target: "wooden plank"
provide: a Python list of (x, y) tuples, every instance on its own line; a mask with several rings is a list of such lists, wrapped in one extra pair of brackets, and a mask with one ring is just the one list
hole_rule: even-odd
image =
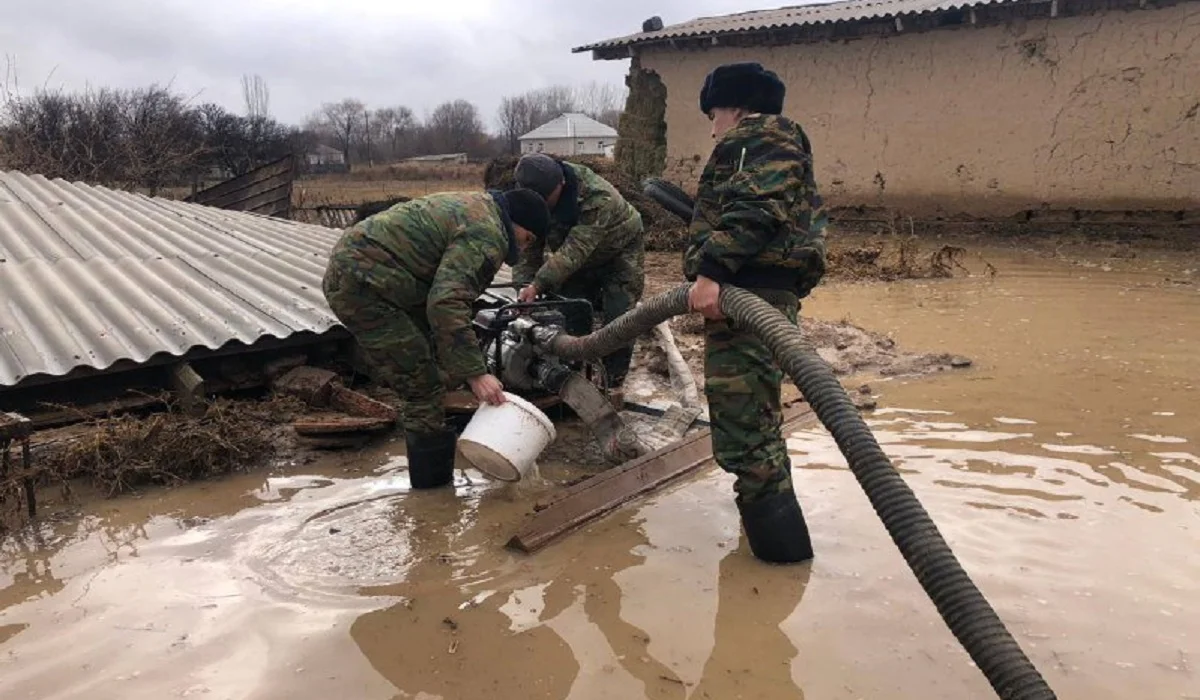
[(340, 385), (334, 385), (331, 392), (330, 404), (333, 408), (353, 416), (381, 419), (390, 423), (399, 419), (399, 411), (394, 407), (373, 399), (365, 395)]
[(206, 387), (204, 379), (186, 362), (175, 365), (171, 370), (170, 377), (172, 390), (184, 412), (192, 416), (200, 415), (204, 412)]
[(167, 405), (162, 398), (154, 396), (133, 396), (80, 407), (73, 407), (36, 414), (30, 414), (34, 429), (40, 430), (74, 424), (105, 416), (109, 414), (117, 415), (123, 413), (148, 409), (165, 409)]
[[(685, 439), (567, 488), (551, 496), (527, 522), (507, 543), (508, 548), (527, 553), (536, 552), (557, 538), (611, 511), (634, 498), (710, 463), (712, 459), (709, 429), (705, 429)], [(783, 425), (785, 436), (788, 431), (819, 424), (817, 418), (808, 405), (804, 404), (786, 412)]]

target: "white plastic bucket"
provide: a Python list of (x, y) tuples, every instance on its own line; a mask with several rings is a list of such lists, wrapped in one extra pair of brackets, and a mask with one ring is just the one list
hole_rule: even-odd
[(505, 392), (506, 402), (498, 406), (483, 404), (477, 409), (458, 440), (458, 451), (473, 466), (488, 477), (507, 482), (519, 481), (528, 475), (537, 458), (556, 437), (554, 425), (542, 411), (521, 397)]

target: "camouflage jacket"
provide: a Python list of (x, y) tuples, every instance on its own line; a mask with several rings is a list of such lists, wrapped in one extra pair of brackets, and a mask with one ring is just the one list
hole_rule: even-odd
[(684, 260), (684, 274), (689, 281), (701, 274), (720, 283), (742, 287), (793, 290), (804, 298), (824, 275), (826, 214), (815, 183), (811, 145), (801, 126), (783, 116), (754, 114), (746, 117), (718, 141), (701, 175)]
[(486, 373), (485, 361), (472, 328), (474, 302), (493, 280), (501, 265), (516, 260), (516, 249), (511, 222), (501, 200), (490, 192), (452, 192), (433, 194), (394, 206), (357, 224), (366, 238), (385, 250), (396, 264), (409, 272), (426, 290), (424, 306), (433, 337), (439, 365), (455, 386), (468, 378)]
[(559, 200), (552, 212), (552, 227), (546, 238), (532, 243), (521, 256), (513, 271), (514, 282), (523, 285), (534, 282), (542, 293), (555, 291), (579, 270), (599, 267), (619, 256), (623, 251), (642, 242), (643, 228), (640, 214), (611, 184), (586, 166), (560, 161), (566, 180)]

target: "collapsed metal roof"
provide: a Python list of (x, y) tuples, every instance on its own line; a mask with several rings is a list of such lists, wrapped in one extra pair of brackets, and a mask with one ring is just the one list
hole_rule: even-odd
[(1000, 4), (1012, 4), (1023, 0), (850, 0), (838, 2), (782, 7), (777, 9), (754, 11), (715, 17), (703, 17), (664, 27), (656, 31), (642, 32), (602, 41), (572, 49), (573, 53), (606, 48), (620, 47), (698, 37), (715, 37), (728, 34), (759, 32), (826, 23), (847, 22), (918, 14)]
[(341, 232), (335, 229), (12, 172), (0, 171), (0, 387), (15, 385), (31, 377), (62, 377), (83, 366), (103, 370), (124, 359), (140, 363), (160, 354), (179, 357), (196, 348), (217, 349), (235, 340), (249, 345), (266, 337), (284, 339), (303, 330), (322, 334), (338, 325), (322, 295), (321, 280), (329, 253)]

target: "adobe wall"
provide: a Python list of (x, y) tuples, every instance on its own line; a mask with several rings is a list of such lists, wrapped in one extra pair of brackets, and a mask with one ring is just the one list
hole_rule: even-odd
[(820, 185), (832, 205), (893, 207), (914, 215), (1004, 216), (1036, 208), (1195, 210), (1200, 204), (1200, 5), (1189, 3), (1169, 8), (1021, 22), (983, 28), (967, 27), (837, 43), (680, 51), (648, 46), (640, 55), (641, 65), (658, 73), (667, 87), (667, 177), (691, 189), (711, 149), (710, 123), (698, 110), (698, 92), (707, 71), (724, 61), (757, 60), (779, 73), (789, 85), (785, 113), (802, 122), (813, 141)]

